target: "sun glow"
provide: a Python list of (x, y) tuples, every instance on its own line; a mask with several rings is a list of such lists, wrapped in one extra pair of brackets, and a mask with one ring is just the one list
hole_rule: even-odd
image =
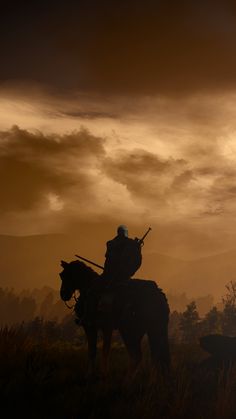
[(64, 204), (60, 197), (57, 195), (53, 193), (49, 193), (47, 197), (48, 198), (49, 208), (52, 212), (53, 211), (57, 212), (63, 210), (64, 206)]

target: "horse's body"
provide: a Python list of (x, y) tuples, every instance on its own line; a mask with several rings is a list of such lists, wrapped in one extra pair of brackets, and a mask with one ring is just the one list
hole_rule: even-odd
[[(112, 331), (116, 328), (118, 329), (124, 342), (129, 354), (133, 371), (135, 370), (140, 362), (142, 357), (141, 348), (141, 341), (144, 335), (147, 334), (150, 346), (152, 360), (155, 365), (159, 363), (164, 368), (169, 366), (168, 322), (169, 316), (169, 309), (166, 297), (163, 292), (159, 289), (154, 281), (150, 281), (133, 279), (115, 287), (109, 284), (90, 268), (83, 263), (78, 261), (74, 261), (70, 263), (62, 262), (63, 270), (61, 274), (62, 283), (60, 293), (61, 297), (64, 301), (68, 301), (72, 296), (75, 290), (79, 290), (82, 298), (93, 307), (93, 310), (89, 310), (92, 315), (85, 315), (81, 322), (87, 336), (90, 365), (94, 365), (96, 355), (97, 339), (97, 332), (100, 328), (103, 333), (103, 372), (106, 373), (112, 335)], [(105, 304), (105, 308), (110, 307), (108, 311), (104, 310), (104, 301), (110, 299), (110, 306)]]

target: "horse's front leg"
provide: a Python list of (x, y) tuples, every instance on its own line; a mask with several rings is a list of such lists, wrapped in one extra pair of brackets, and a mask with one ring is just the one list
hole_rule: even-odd
[(87, 326), (84, 325), (84, 329), (87, 337), (88, 351), (88, 366), (87, 373), (88, 377), (91, 377), (95, 375), (95, 365), (96, 361), (97, 345), (97, 330), (95, 327)]
[(111, 346), (112, 332), (112, 328), (106, 328), (102, 330), (103, 336), (103, 340), (102, 359), (102, 366), (101, 364), (102, 369), (102, 373), (103, 377), (106, 377), (108, 372), (108, 365), (110, 350)]

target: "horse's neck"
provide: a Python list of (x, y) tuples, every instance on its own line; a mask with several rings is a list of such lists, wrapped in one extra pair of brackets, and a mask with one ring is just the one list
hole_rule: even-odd
[(82, 278), (79, 285), (77, 289), (79, 289), (80, 293), (87, 293), (96, 283), (96, 281), (98, 276), (94, 271), (94, 274), (90, 275), (92, 274), (82, 277)]

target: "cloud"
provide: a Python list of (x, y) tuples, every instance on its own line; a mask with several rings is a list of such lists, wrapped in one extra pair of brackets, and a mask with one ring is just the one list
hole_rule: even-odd
[(52, 155), (55, 156), (60, 155), (66, 152), (69, 153), (75, 153), (78, 158), (83, 159), (83, 157), (104, 155), (103, 142), (102, 138), (96, 138), (85, 129), (82, 129), (78, 132), (73, 132), (62, 136), (57, 134), (46, 135), (39, 131), (32, 133), (26, 130), (22, 130), (18, 126), (14, 126), (10, 131), (0, 132), (1, 148), (1, 153), (13, 156), (21, 155), (22, 158), (29, 156), (38, 158)]
[(140, 149), (137, 149), (130, 152), (121, 151), (112, 158), (107, 158), (104, 162), (103, 168), (106, 174), (112, 178), (113, 180), (126, 186), (134, 199), (141, 200), (150, 199), (158, 202), (161, 198), (164, 205), (165, 196), (170, 186), (176, 177), (181, 176), (186, 169), (187, 163), (184, 159), (172, 159), (174, 158), (164, 159), (160, 158), (157, 154)]
[[(12, 91), (11, 104), (15, 113), (7, 111), (20, 127), (0, 131), (1, 204), (1, 232), (23, 234), (70, 231), (80, 234), (83, 225), (97, 223), (104, 227), (104, 231), (113, 234), (116, 224), (125, 223), (142, 232), (142, 224), (151, 225), (157, 231), (155, 238), (164, 249), (164, 239), (157, 238), (166, 229), (174, 232), (176, 225), (175, 240), (176, 252), (181, 248), (183, 252), (195, 246), (207, 253), (207, 245), (200, 244), (204, 237), (209, 236), (210, 247), (215, 249), (223, 238), (227, 238), (221, 246), (232, 246), (234, 230), (236, 207), (234, 180), (235, 176), (235, 95), (199, 95), (186, 98), (144, 97), (136, 101), (119, 98), (106, 102), (106, 97), (92, 96), (77, 97), (72, 100), (66, 95), (63, 102), (59, 96), (53, 97), (34, 94), (34, 102), (19, 95), (20, 101), (16, 110)], [(34, 121), (30, 114), (27, 120), (16, 119), (21, 108), (23, 117), (38, 100), (39, 108), (33, 108), (34, 115), (38, 116), (38, 110), (47, 109), (50, 117)], [(89, 130), (78, 129), (83, 120), (83, 109), (86, 113), (90, 109), (99, 111), (98, 117), (85, 122)], [(74, 108), (82, 111), (81, 120), (66, 118), (65, 113), (73, 113)], [(103, 114), (109, 114), (119, 115), (107, 121), (101, 120)], [(172, 249), (171, 238), (166, 245), (165, 249)], [(183, 238), (180, 232), (189, 230)], [(58, 118), (51, 120), (54, 111)], [(195, 236), (199, 229), (199, 241)], [(215, 240), (217, 233), (220, 239)]]
[(177, 2), (130, 0), (123, 2), (94, 1), (84, 2), (76, 2), (71, 0), (66, 3), (61, 1), (46, 3), (42, 2), (38, 5), (23, 5), (21, 1), (14, 7), (14, 14), (7, 6), (2, 8), (1, 19), (2, 44), (0, 78), (3, 81), (11, 79), (34, 80), (53, 86), (60, 91), (64, 89), (83, 89), (93, 91), (104, 91), (116, 93), (146, 93), (183, 94), (194, 91), (228, 89), (236, 86), (236, 60), (234, 52), (236, 43), (235, 4), (230, 0), (207, 0), (203, 2), (181, 0)]
[(89, 170), (96, 168), (96, 164), (104, 153), (104, 139), (94, 136), (84, 129), (63, 135), (46, 135), (39, 131), (33, 133), (15, 126), (10, 130), (0, 132), (0, 166), (1, 212), (29, 210), (36, 206), (45, 202), (47, 197), (50, 203), (53, 200), (55, 209), (60, 207), (54, 203), (58, 202), (58, 196), (66, 195), (71, 188), (75, 188), (77, 192), (82, 191), (85, 199), (89, 194), (90, 187), (93, 182), (93, 176), (89, 174)]
[[(204, 142), (190, 141), (187, 147), (182, 147), (182, 158), (164, 158), (153, 152), (148, 152), (141, 149), (134, 149), (133, 151), (121, 150), (113, 155), (104, 159), (103, 168), (105, 174), (117, 183), (123, 185), (129, 193), (131, 199), (138, 208), (142, 207), (150, 219), (157, 217), (156, 221), (161, 220), (166, 223), (171, 222), (177, 222), (185, 223), (186, 221), (194, 223), (200, 220), (205, 223), (209, 218), (216, 217), (223, 229), (229, 223), (235, 213), (236, 205), (235, 170), (233, 161), (229, 161), (223, 154), (219, 145), (215, 146), (211, 136), (205, 138)], [(225, 219), (219, 220), (222, 215), (229, 217), (227, 223)], [(196, 153), (190, 152), (193, 147)]]
[(67, 112), (60, 112), (62, 113), (57, 115), (57, 116), (64, 117), (80, 118), (87, 119), (105, 119), (110, 118), (114, 119), (117, 118), (117, 115), (110, 113), (101, 112), (95, 111), (83, 111), (69, 111)]

